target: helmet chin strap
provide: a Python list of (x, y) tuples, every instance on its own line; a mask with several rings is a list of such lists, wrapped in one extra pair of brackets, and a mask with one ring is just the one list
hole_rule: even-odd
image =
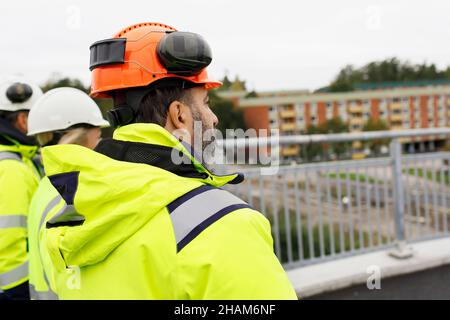
[(133, 123), (136, 117), (135, 110), (134, 112), (133, 108), (128, 105), (124, 104), (125, 105), (120, 105), (114, 108), (107, 112), (107, 119), (109, 123), (110, 123), (112, 127), (117, 127), (122, 126)]
[(131, 88), (121, 92), (124, 94), (125, 101), (121, 101), (116, 105), (117, 100), (114, 96), (115, 106), (111, 110), (107, 112), (107, 118), (110, 123), (112, 127), (124, 126), (135, 122), (136, 116), (140, 105), (143, 98), (152, 88), (146, 87), (142, 87), (138, 88)]

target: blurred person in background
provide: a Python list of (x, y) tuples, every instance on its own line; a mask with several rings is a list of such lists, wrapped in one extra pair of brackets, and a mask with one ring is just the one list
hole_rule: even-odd
[(31, 200), (40, 180), (40, 169), (33, 159), (39, 149), (34, 140), (26, 136), (28, 128), (28, 113), (38, 99), (42, 95), (42, 91), (37, 85), (24, 82), (5, 82), (0, 87), (0, 300), (29, 299), (28, 280), (27, 235), (27, 216)]
[[(57, 88), (47, 92), (37, 101), (28, 118), (28, 136), (34, 136), (42, 147), (60, 144), (76, 144), (91, 149), (95, 148), (101, 138), (101, 128), (109, 126), (108, 122), (102, 118), (101, 111), (93, 100), (86, 94), (80, 90), (73, 88)], [(28, 218), (29, 256), (29, 282), (31, 299), (44, 300), (57, 299), (54, 287), (52, 267), (47, 251), (40, 243), (45, 243), (45, 228), (39, 229), (49, 211), (47, 207), (48, 202), (57, 204), (63, 201), (57, 190), (51, 187), (51, 183), (46, 176), (41, 181), (31, 202)]]

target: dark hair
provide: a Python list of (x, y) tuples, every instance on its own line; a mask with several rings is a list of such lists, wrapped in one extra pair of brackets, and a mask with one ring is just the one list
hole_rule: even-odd
[(4, 119), (5, 120), (11, 124), (14, 124), (16, 121), (18, 117), (20, 112), (28, 112), (28, 110), (12, 111), (4, 111), (0, 110), (0, 118)]
[(167, 86), (161, 85), (164, 82), (160, 81), (160, 85), (158, 85), (145, 94), (140, 103), (136, 119), (136, 122), (151, 123), (155, 123), (162, 126), (165, 126), (167, 120), (168, 108), (172, 102), (177, 101), (190, 105), (192, 102), (192, 97), (189, 89), (198, 85), (192, 83), (188, 83), (184, 81), (178, 81), (174, 82), (174, 79), (169, 79), (172, 80)]

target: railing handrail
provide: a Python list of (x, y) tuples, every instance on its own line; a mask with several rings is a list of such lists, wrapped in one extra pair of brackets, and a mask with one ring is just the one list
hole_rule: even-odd
[(362, 141), (381, 139), (390, 139), (432, 135), (450, 135), (450, 127), (442, 127), (440, 128), (433, 128), (411, 129), (404, 130), (382, 131), (358, 132), (345, 133), (325, 134), (302, 135), (282, 136), (257, 137), (230, 139), (217, 140), (217, 144), (221, 147), (226, 148), (239, 147), (237, 148), (250, 147), (254, 147), (258, 146), (262, 147), (275, 144), (281, 145), (292, 144), (301, 144), (339, 142)]

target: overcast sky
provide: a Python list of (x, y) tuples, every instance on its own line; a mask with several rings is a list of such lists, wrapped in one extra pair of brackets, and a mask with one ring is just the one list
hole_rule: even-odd
[(124, 27), (138, 22), (153, 21), (169, 24), (178, 29), (202, 34), (210, 44), (213, 50), (214, 59), (210, 68), (210, 75), (220, 79), (226, 72), (232, 77), (237, 74), (246, 81), (250, 89), (262, 90), (303, 88), (314, 89), (328, 84), (343, 65), (350, 64), (360, 66), (372, 60), (395, 56), (415, 62), (435, 62), (440, 68), (450, 64), (450, 0), (429, 0), (425, 1), (407, 0), (368, 1), (364, 0), (316, 0), (312, 1), (270, 0), (164, 0), (88, 1), (46, 0), (24, 1), (0, 0), (0, 24), (2, 28), (0, 77), (4, 78), (14, 74), (20, 74), (41, 84), (54, 73), (82, 79), (87, 85), (90, 81), (89, 64), (89, 45), (97, 40), (108, 38)]

